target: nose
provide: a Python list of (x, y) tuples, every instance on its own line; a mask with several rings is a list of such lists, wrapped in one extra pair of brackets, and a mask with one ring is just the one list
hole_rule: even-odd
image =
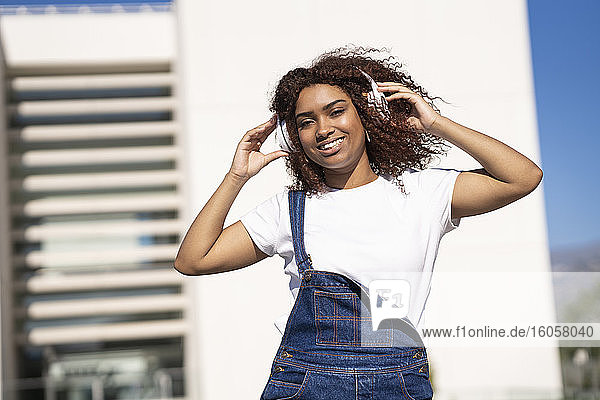
[(322, 123), (318, 130), (317, 129), (316, 142), (320, 142), (327, 139), (329, 136), (333, 134), (334, 130), (330, 125)]

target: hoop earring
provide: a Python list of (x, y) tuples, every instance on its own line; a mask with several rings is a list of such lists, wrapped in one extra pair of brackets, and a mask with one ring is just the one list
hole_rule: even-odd
[(365, 133), (367, 141), (368, 142), (370, 142), (371, 141), (369, 135), (368, 136), (368, 132), (365, 128)]

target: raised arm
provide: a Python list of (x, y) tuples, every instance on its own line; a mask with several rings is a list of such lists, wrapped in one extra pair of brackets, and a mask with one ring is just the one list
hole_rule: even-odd
[(485, 213), (505, 206), (531, 193), (539, 184), (544, 173), (533, 161), (504, 143), (484, 134), (463, 126), (445, 117), (440, 116), (433, 125), (430, 131), (454, 144), (474, 157), (484, 168), (470, 171), (461, 172), (456, 179), (452, 200), (452, 218), (465, 217)]
[(483, 169), (461, 172), (456, 179), (452, 200), (451, 218), (465, 217), (485, 213), (505, 206), (527, 195), (537, 187), (543, 176), (542, 171), (533, 161), (504, 143), (484, 134), (463, 126), (439, 114), (420, 96), (408, 88), (396, 82), (377, 82), (379, 91), (390, 94), (385, 98), (389, 101), (402, 99), (410, 103), (411, 111), (408, 121), (415, 127), (445, 139), (471, 155), (482, 165)]
[(180, 245), (174, 264), (175, 269), (186, 275), (201, 275), (219, 273), (237, 269), (251, 265), (267, 257), (253, 242), (242, 223), (238, 221), (223, 229), (224, 222), (232, 204), (243, 186), (250, 178), (258, 173), (261, 169), (272, 161), (288, 154), (280, 150), (264, 155), (259, 151), (262, 144), (275, 127), (275, 117), (268, 121), (247, 132), (239, 143), (230, 169), (217, 189), (199, 213), (193, 222)]

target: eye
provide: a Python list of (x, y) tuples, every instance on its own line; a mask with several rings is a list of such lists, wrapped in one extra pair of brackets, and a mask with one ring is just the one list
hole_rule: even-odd
[(345, 110), (342, 108), (338, 108), (340, 109), (336, 109), (332, 111), (331, 115), (334, 116), (338, 115), (344, 112)]
[(312, 122), (311, 120), (307, 119), (304, 120), (297, 126), (301, 129), (305, 127), (311, 122)]

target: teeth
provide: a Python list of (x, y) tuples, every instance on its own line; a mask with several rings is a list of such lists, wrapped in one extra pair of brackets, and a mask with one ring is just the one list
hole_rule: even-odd
[(342, 142), (343, 138), (341, 138), (323, 146), (319, 146), (320, 149), (326, 150), (336, 146)]

